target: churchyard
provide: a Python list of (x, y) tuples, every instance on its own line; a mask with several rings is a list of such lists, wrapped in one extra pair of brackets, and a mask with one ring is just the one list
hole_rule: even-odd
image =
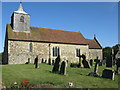
[[(102, 71), (107, 68), (111, 69), (116, 70), (116, 66), (114, 65), (111, 67), (106, 67), (106, 65), (98, 66), (96, 71), (95, 67), (96, 63), (94, 63), (91, 67), (91, 68), (70, 67), (70, 63), (68, 62), (66, 69), (66, 74), (60, 74), (59, 72), (55, 73), (53, 71), (53, 67), (56, 65), (48, 65), (48, 63), (42, 63), (38, 64), (39, 68), (35, 68), (34, 64), (30, 64), (6, 65), (2, 65), (2, 82), (3, 80), (2, 84), (4, 88), (21, 88), (21, 83), (24, 87), (24, 84), (29, 84), (30, 88), (118, 88), (118, 80), (120, 79), (119, 75), (115, 75), (114, 80), (110, 79), (102, 78)], [(91, 72), (96, 72), (100, 75), (99, 77), (89, 76), (87, 75)], [(64, 63), (65, 62), (60, 62), (63, 63), (62, 65), (64, 65)], [(67, 84), (72, 84), (72, 86), (71, 86)], [(60, 70), (60, 66), (59, 68), (60, 73), (61, 72)]]

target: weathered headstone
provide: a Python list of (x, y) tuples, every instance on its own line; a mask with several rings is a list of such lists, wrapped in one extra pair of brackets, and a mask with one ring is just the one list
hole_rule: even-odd
[(114, 80), (114, 71), (111, 69), (104, 69), (102, 73), (102, 78), (106, 78)]
[(44, 60), (43, 57), (41, 63), (44, 63)]
[(52, 60), (52, 65), (54, 65), (54, 60)]
[(90, 65), (93, 66), (93, 60), (91, 58), (90, 63)]
[(86, 56), (84, 55), (82, 55), (83, 61), (82, 59), (82, 63), (84, 67), (85, 68), (90, 68), (90, 66), (86, 59)]
[(106, 67), (112, 67), (112, 56), (110, 55), (109, 54), (106, 58)]
[(35, 68), (38, 68), (38, 55), (35, 59), (34, 64), (35, 64)]
[(58, 72), (59, 70), (59, 68), (60, 64), (59, 66), (60, 61), (60, 57), (59, 54), (55, 61), (54, 68), (53, 66), (52, 72)]
[(60, 68), (60, 74), (65, 75), (66, 75), (66, 63), (67, 62), (63, 61)]
[(44, 63), (47, 63), (47, 61), (46, 59)]
[(28, 58), (28, 62), (24, 63), (26, 64), (29, 64), (30, 62), (30, 58)]
[(79, 62), (77, 66), (79, 69), (81, 66), (81, 64)]
[(49, 57), (48, 62), (48, 64), (51, 65), (51, 59)]
[(70, 67), (74, 67), (72, 62), (70, 65)]

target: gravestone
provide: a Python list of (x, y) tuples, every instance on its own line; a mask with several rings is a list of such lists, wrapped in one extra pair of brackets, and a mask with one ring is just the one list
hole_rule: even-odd
[(79, 62), (77, 66), (79, 69), (81, 66), (81, 64)]
[(30, 58), (28, 58), (28, 62), (24, 63), (26, 64), (29, 64), (30, 62)]
[(70, 65), (70, 67), (74, 67), (72, 62)]
[(59, 68), (60, 64), (59, 66), (60, 61), (60, 57), (59, 54), (55, 61), (54, 68), (53, 66), (52, 72), (58, 72), (59, 70)]
[(49, 57), (48, 62), (48, 64), (51, 65), (51, 59)]
[(93, 66), (93, 60), (92, 59), (89, 61), (91, 66)]
[(90, 66), (86, 59), (86, 56), (84, 55), (82, 55), (83, 61), (82, 59), (82, 63), (84, 67), (85, 68), (90, 68)]
[(110, 55), (106, 57), (106, 67), (112, 67), (112, 56)]
[(98, 67), (100, 60), (98, 60), (98, 56), (96, 60), (95, 59), (96, 62), (94, 70), (95, 73), (97, 73), (98, 69)]
[(43, 57), (41, 63), (44, 63), (44, 60)]
[(52, 65), (54, 65), (54, 60), (52, 60)]
[(102, 78), (106, 78), (114, 80), (114, 71), (111, 69), (104, 69), (102, 73)]
[(38, 55), (35, 59), (34, 64), (35, 64), (35, 68), (38, 68)]
[(60, 68), (60, 74), (65, 75), (66, 75), (66, 63), (67, 62), (63, 61)]
[(44, 63), (47, 63), (47, 61), (46, 59)]
[(95, 65), (94, 72), (91, 72), (87, 75), (90, 76), (99, 77), (99, 74), (97, 73), (98, 69), (98, 65), (100, 61), (99, 59), (98, 61), (98, 56), (96, 60), (95, 58), (95, 63), (96, 61)]

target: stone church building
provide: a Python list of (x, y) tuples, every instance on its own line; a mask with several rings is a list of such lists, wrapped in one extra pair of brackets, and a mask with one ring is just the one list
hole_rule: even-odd
[(6, 29), (5, 44), (3, 58), (3, 64), (24, 64), (29, 61), (31, 62), (29, 63), (33, 63), (36, 56), (38, 56), (39, 63), (41, 63), (42, 59), (47, 61), (48, 63), (48, 59), (53, 60), (55, 60), (58, 55), (60, 55), (61, 60), (67, 60), (70, 62), (78, 62), (79, 60), (79, 55), (85, 54), (87, 60), (94, 59), (98, 56), (100, 60), (101, 58), (102, 60), (102, 48), (95, 36), (94, 39), (88, 39), (84, 38), (82, 34), (79, 32), (74, 32), (61, 30), (45, 28), (40, 27), (36, 27), (30, 26), (30, 15), (25, 12), (24, 12), (21, 2), (19, 8), (17, 11), (14, 11), (11, 17), (11, 24), (7, 24)]

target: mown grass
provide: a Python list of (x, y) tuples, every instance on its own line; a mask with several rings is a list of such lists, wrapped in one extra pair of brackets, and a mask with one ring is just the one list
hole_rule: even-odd
[[(118, 88), (118, 75), (115, 75), (115, 80), (106, 79), (98, 77), (87, 76), (89, 72), (92, 72), (94, 68), (94, 66), (91, 67), (91, 69), (81, 68), (71, 68), (68, 64), (67, 70), (67, 74), (66, 76), (58, 74), (53, 73), (51, 72), (53, 67), (52, 65), (43, 64), (39, 64), (40, 68), (39, 69), (35, 69), (33, 64), (24, 64), (20, 65), (2, 65), (2, 78), (4, 85), (8, 86), (15, 81), (20, 82), (24, 82), (22, 81), (27, 80), (32, 84), (50, 84), (54, 85), (51, 87), (56, 88), (65, 88), (69, 86), (67, 86), (68, 82), (72, 82), (73, 83), (75, 88)], [(105, 66), (99, 66), (98, 74), (102, 75), (102, 70), (106, 68)], [(115, 67), (112, 68), (115, 70)]]

